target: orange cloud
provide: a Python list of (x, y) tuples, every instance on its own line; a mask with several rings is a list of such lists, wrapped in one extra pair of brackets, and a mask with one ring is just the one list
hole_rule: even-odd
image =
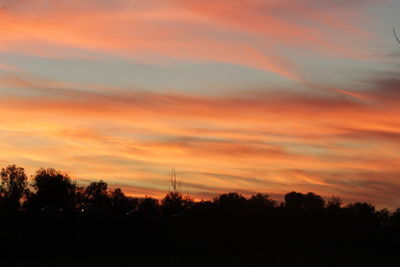
[(217, 1), (186, 0), (144, 1), (86, 1), (8, 0), (0, 2), (0, 53), (10, 52), (47, 57), (104, 60), (114, 56), (157, 64), (184, 61), (194, 62), (215, 61), (240, 65), (271, 72), (291, 80), (303, 82), (300, 90), (286, 90), (269, 88), (231, 93), (225, 96), (187, 93), (152, 93), (137, 90), (76, 82), (64, 82), (21, 74), (10, 74), (15, 69), (7, 64), (0, 65), (1, 72), (8, 74), (0, 76), (0, 160), (1, 164), (14, 163), (27, 167), (30, 173), (42, 166), (66, 170), (83, 183), (103, 178), (115, 186), (121, 186), (134, 195), (147, 194), (161, 196), (168, 188), (168, 171), (173, 165), (184, 178), (184, 187), (197, 198), (210, 197), (214, 194), (232, 190), (244, 193), (267, 192), (277, 196), (292, 190), (317, 192), (325, 196), (340, 195), (349, 201), (368, 200), (394, 208), (400, 203), (392, 201), (397, 196), (400, 129), (398, 121), (400, 110), (399, 80), (396, 75), (385, 75), (354, 88), (338, 86), (323, 86), (305, 81), (304, 66), (297, 61), (296, 57), (321, 56), (366, 59), (373, 37), (353, 21), (367, 21), (367, 12), (359, 12), (362, 8), (381, 1), (292, 0), (270, 1), (259, 0)]
[[(317, 94), (314, 89), (306, 91), (258, 91), (237, 93), (230, 96), (206, 96), (183, 94), (150, 93), (113, 88), (101, 90), (95, 85), (62, 83), (50, 80), (11, 76), (3, 76), (0, 83), (5, 88), (13, 88), (12, 93), (3, 94), (0, 100), (0, 142), (2, 146), (0, 159), (26, 166), (31, 170), (43, 166), (49, 166), (68, 171), (82, 181), (104, 179), (115, 185), (121, 185), (136, 188), (149, 188), (148, 194), (168, 189), (168, 169), (174, 165), (184, 176), (184, 183), (190, 192), (199, 198), (227, 190), (235, 190), (248, 193), (262, 191), (279, 195), (291, 190), (315, 191), (324, 195), (339, 194), (349, 200), (369, 199), (377, 203), (394, 206), (400, 203), (391, 203), (385, 194), (398, 185), (396, 177), (398, 172), (400, 128), (398, 123), (400, 95), (393, 90), (399, 83), (394, 79), (372, 81), (370, 90), (363, 89), (362, 94), (367, 100), (349, 95), (322, 90)], [(363, 189), (365, 184), (372, 185)]]

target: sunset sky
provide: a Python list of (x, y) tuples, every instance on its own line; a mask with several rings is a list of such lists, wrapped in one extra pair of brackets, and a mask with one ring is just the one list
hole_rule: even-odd
[(169, 188), (169, 169), (174, 166), (182, 182), (182, 190), (198, 199), (208, 199), (221, 192), (234, 191), (249, 195), (256, 192), (268, 193), (277, 198), (288, 191), (314, 192), (326, 197), (338, 194), (345, 201), (370, 201), (379, 207), (400, 208), (400, 45), (393, 36), (392, 27), (397, 28), (400, 36), (400, 1), (378, 0), (90, 0), (81, 1), (61, 0), (0, 0), (0, 165), (17, 164), (31, 174), (40, 167), (51, 167), (67, 172), (82, 185), (101, 178), (114, 187), (121, 187), (130, 195), (162, 197)]

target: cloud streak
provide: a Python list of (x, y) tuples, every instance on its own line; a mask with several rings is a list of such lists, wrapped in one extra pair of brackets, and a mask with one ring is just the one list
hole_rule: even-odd
[[(340, 194), (350, 200), (358, 200), (371, 194), (371, 201), (392, 206), (387, 194), (395, 195), (386, 184), (397, 184), (400, 126), (398, 122), (400, 96), (394, 89), (398, 81), (391, 77), (376, 80), (361, 92), (367, 98), (360, 98), (312, 88), (307, 91), (279, 90), (239, 92), (230, 96), (207, 96), (179, 93), (169, 94), (127, 90), (122, 88), (105, 88), (102, 92), (97, 85), (65, 83), (26, 76), (2, 76), (0, 85), (4, 88), (13, 88), (0, 98), (0, 142), (4, 144), (0, 158), (33, 168), (45, 165), (65, 169), (81, 179), (107, 179), (113, 183), (128, 186), (163, 191), (167, 185), (168, 169), (172, 166), (187, 174), (184, 181), (189, 191), (199, 198), (209, 195), (202, 187), (213, 188), (212, 193), (230, 189), (252, 192), (261, 191), (279, 194), (292, 190), (316, 191), (325, 195)], [(372, 181), (377, 185), (362, 187)]]
[[(203, 1), (189, 0), (146, 1), (139, 4), (135, 1), (89, 1), (84, 3), (67, 1), (49, 1), (35, 0), (6, 2), (0, 10), (0, 51), (14, 51), (48, 57), (90, 57), (94, 53), (98, 55), (106, 53), (145, 62), (162, 63), (172, 59), (195, 62), (214, 61), (236, 64), (267, 71), (295, 81), (303, 81), (303, 70), (285, 51), (289, 49), (318, 52), (322, 55), (362, 58), (364, 47), (354, 47), (336, 37), (338, 33), (347, 35), (349, 40), (356, 38), (364, 39), (372, 38), (363, 30), (344, 22), (355, 19), (358, 10), (366, 5), (357, 1), (344, 4), (327, 1), (322, 4), (311, 1), (260, 1), (256, 0), (236, 1), (219, 0), (208, 3)], [(342, 16), (336, 17), (339, 12)]]

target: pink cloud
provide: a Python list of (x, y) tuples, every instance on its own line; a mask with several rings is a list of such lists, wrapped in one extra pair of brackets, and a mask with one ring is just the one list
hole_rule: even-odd
[[(309, 50), (325, 54), (359, 58), (362, 47), (352, 48), (336, 39), (335, 35), (346, 33), (348, 38), (367, 38), (364, 30), (350, 26), (344, 22), (353, 18), (359, 6), (348, 5), (344, 8), (329, 2), (324, 5), (318, 5), (311, 1), (263, 1), (253, 0), (236, 2), (221, 0), (210, 2), (191, 0), (148, 1), (140, 4), (123, 1), (112, 2), (96, 1), (75, 2), (63, 1), (52, 2), (35, 0), (28, 2), (10, 3), (1, 9), (0, 50), (15, 51), (40, 55), (57, 56), (67, 55), (85, 56), (85, 51), (104, 53), (154, 62), (160, 57), (191, 61), (217, 61), (237, 64), (272, 72), (292, 80), (302, 81), (302, 72), (295, 62), (280, 49), (284, 47), (299, 50)], [(334, 16), (338, 11), (342, 12), (341, 18)], [(80, 53), (70, 49), (82, 49)]]

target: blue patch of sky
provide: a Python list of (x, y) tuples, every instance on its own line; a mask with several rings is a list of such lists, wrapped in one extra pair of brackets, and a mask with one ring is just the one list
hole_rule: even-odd
[(176, 62), (172, 64), (142, 64), (119, 58), (110, 58), (106, 60), (72, 59), (61, 59), (37, 57), (18, 54), (0, 53), (0, 62), (11, 65), (34, 77), (45, 78), (63, 82), (97, 84), (107, 86), (112, 86), (157, 92), (181, 92), (207, 94), (221, 94), (227, 91), (260, 88), (275, 88), (282, 85), (288, 86), (293, 83), (284, 78), (272, 73), (247, 67), (231, 64), (216, 62), (195, 63), (191, 62)]

